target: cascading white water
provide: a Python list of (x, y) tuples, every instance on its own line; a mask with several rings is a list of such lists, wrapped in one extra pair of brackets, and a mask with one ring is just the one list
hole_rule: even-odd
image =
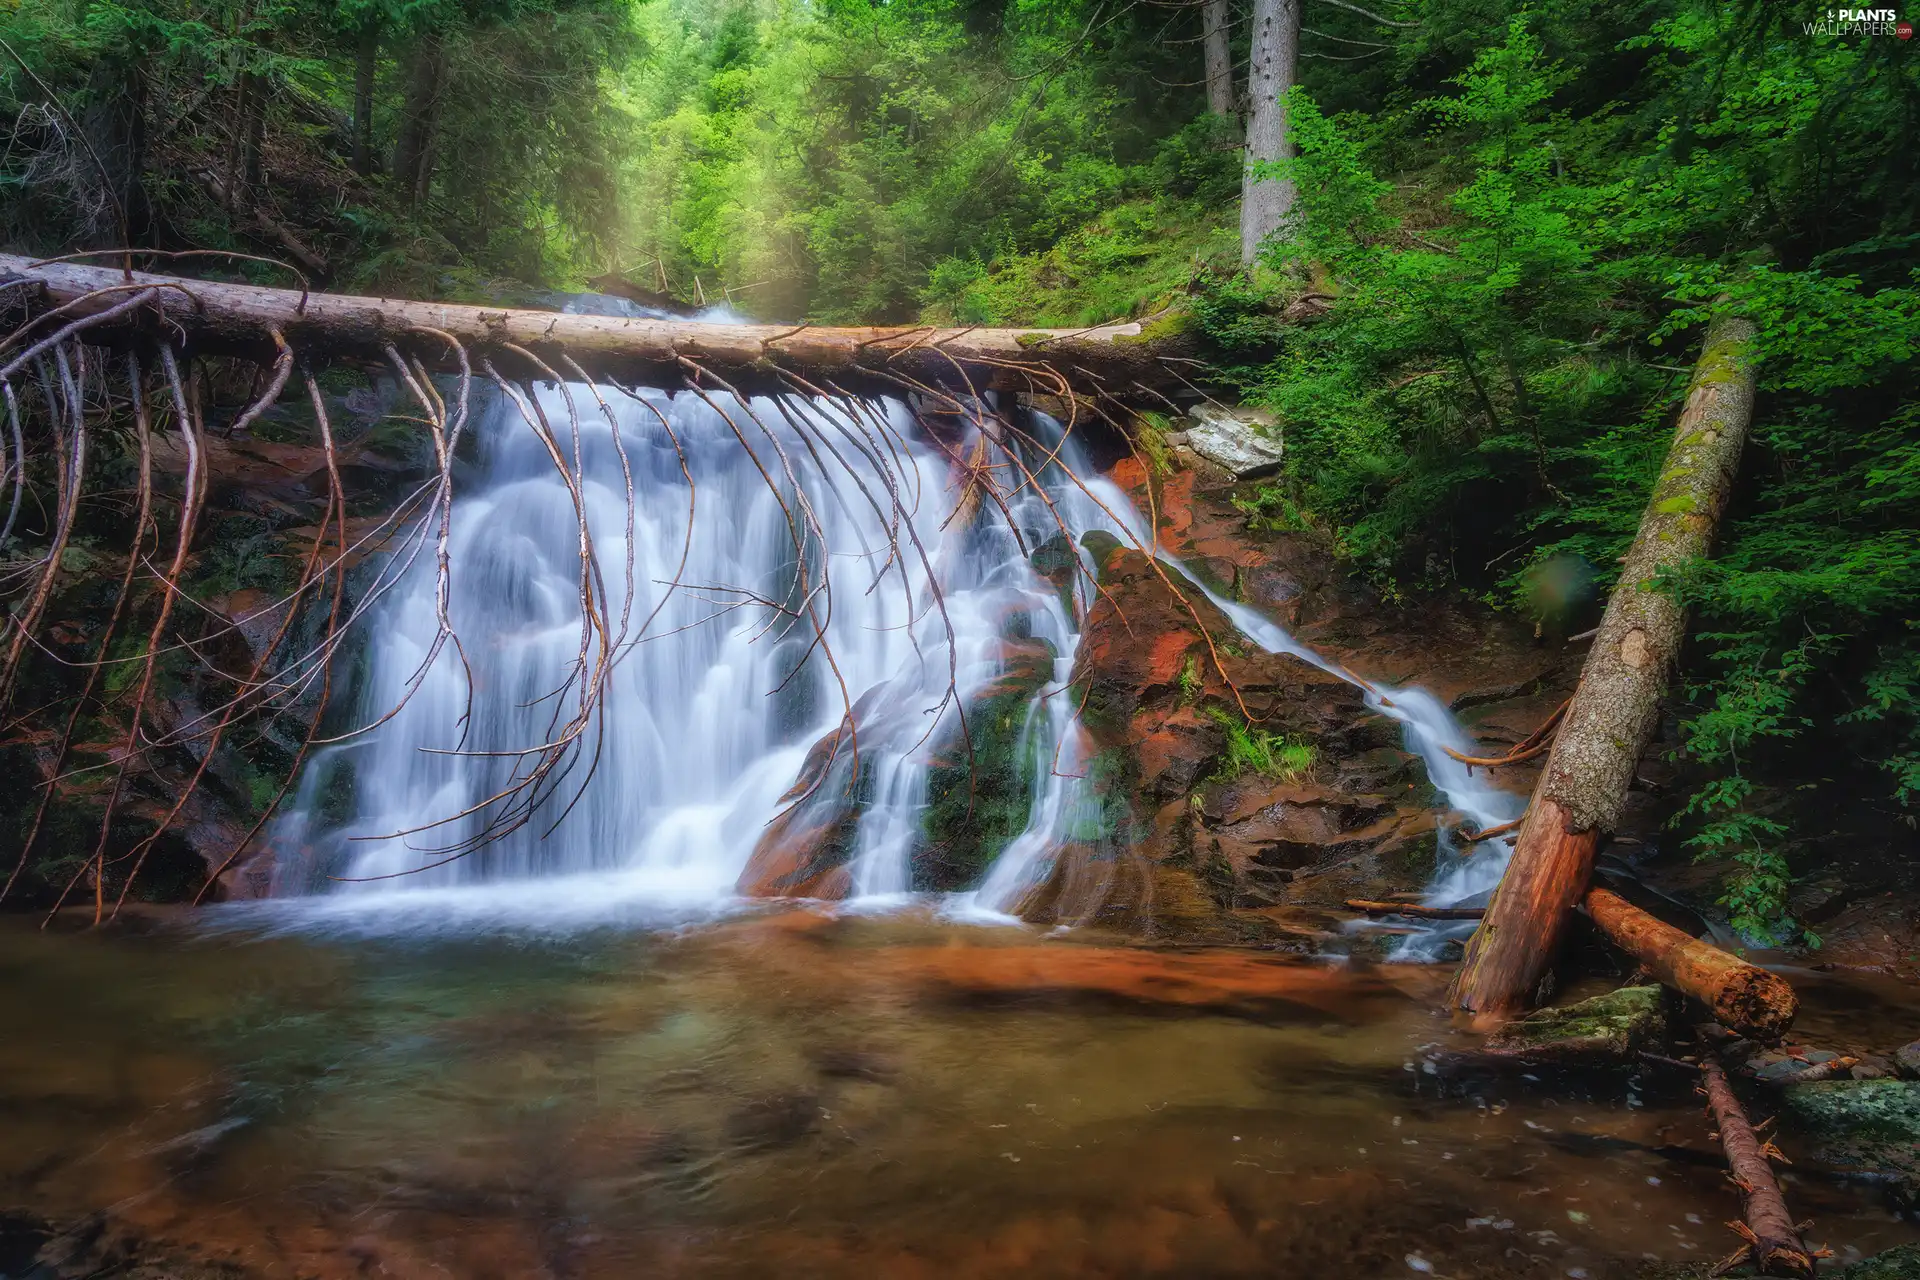
[[(957, 499), (951, 458), (910, 428), (904, 409), (872, 401), (855, 412), (819, 401), (780, 408), (644, 391), (650, 405), (612, 400), (634, 487), (632, 599), (626, 597), (627, 491), (612, 427), (593, 411), (580, 415), (580, 486), (611, 615), (653, 620), (625, 645), (570, 777), (532, 822), (452, 861), (441, 851), (476, 837), (528, 748), (547, 740), (576, 690), (561, 687), (582, 643), (579, 527), (566, 483), (543, 445), (504, 397), (477, 412), (478, 459), (453, 510), (451, 620), (460, 640), (422, 670), (438, 628), (431, 557), (421, 555), (374, 617), (360, 671), (357, 724), (400, 710), (374, 731), (319, 753), (276, 832), (279, 894), (331, 890), (330, 909), (530, 914), (583, 919), (616, 910), (701, 911), (725, 902), (810, 747), (856, 704), (859, 753), (873, 780), (850, 864), (857, 895), (880, 901), (906, 894), (926, 796), (928, 747), (956, 723), (949, 681), (962, 704), (998, 673), (1008, 619), (1053, 648), (1055, 682), (1065, 682), (1078, 640), (1069, 609), (1024, 553), (1060, 533), (1053, 510), (1077, 532), (1108, 522), (1052, 465), (1039, 485), (1006, 483), (1005, 516), (948, 520)], [(1078, 780), (1051, 769), (1035, 780), (1027, 847), (1040, 847), (1073, 807)], [(1071, 756), (1069, 699), (1039, 697), (1029, 715), (1022, 750)], [(800, 539), (815, 590), (803, 601), (792, 522), (819, 530)], [(591, 766), (594, 773), (553, 839), (544, 838)], [(540, 392), (550, 422), (567, 421), (560, 390)], [(811, 653), (810, 607), (826, 640)]]
[[(279, 894), (326, 892), (325, 915), (576, 920), (720, 910), (813, 745), (853, 707), (869, 786), (849, 866), (856, 902), (882, 907), (910, 893), (927, 802), (929, 746), (954, 724), (952, 689), (962, 706), (1000, 672), (1009, 618), (1053, 651), (1051, 679), (1029, 700), (1015, 756), (1032, 763), (1027, 824), (953, 911), (1004, 919), (1068, 840), (1096, 828), (1101, 807), (1081, 773), (1085, 750), (1066, 686), (1079, 640), (1071, 610), (1026, 554), (1060, 533), (1104, 528), (1144, 546), (1141, 518), (1118, 487), (1098, 478), (1076, 485), (1056, 464), (1035, 483), (1002, 480), (1006, 500), (974, 519), (949, 519), (960, 493), (955, 450), (925, 439), (898, 404), (740, 403), (651, 391), (611, 401), (635, 496), (629, 594), (626, 483), (614, 429), (594, 411), (581, 414), (577, 470), (609, 616), (635, 620), (571, 771), (533, 821), (454, 860), (440, 852), (476, 838), (492, 812), (486, 805), (566, 714), (567, 675), (582, 642), (579, 526), (567, 485), (545, 446), (503, 397), (478, 411), (477, 454), (452, 517), (452, 620), (467, 666), (450, 645), (423, 669), (438, 628), (431, 557), (420, 557), (378, 609), (360, 668), (356, 723), (390, 721), (317, 755), (276, 831)], [(1477, 780), (1440, 748), (1467, 744), (1446, 708), (1419, 689), (1367, 690), (1368, 703), (1406, 726), (1407, 739), (1453, 807), (1485, 826), (1513, 817), (1520, 801)], [(1456, 902), (1492, 885), (1504, 864), (1499, 853), (1459, 859), (1443, 837), (1432, 902)], [(1244, 604), (1212, 597), (1250, 640), (1350, 678)], [(1403, 945), (1405, 958), (1425, 958), (1444, 936), (1439, 930)], [(567, 421), (561, 390), (539, 392), (550, 422)], [(570, 432), (558, 433), (565, 464), (575, 470)], [(1060, 459), (1084, 476), (1070, 441)]]

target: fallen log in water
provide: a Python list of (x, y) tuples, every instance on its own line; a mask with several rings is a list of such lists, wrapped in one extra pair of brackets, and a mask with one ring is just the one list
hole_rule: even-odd
[(1764, 1041), (1777, 1040), (1791, 1024), (1797, 1012), (1797, 997), (1785, 980), (1663, 922), (1602, 887), (1588, 891), (1582, 904), (1591, 920), (1613, 942), (1643, 964), (1656, 979), (1705, 1005), (1720, 1023), (1742, 1035)]
[[(386, 365), (388, 344), (398, 344), (446, 372), (458, 371), (447, 343), (420, 339), (442, 333), (481, 353), (523, 348), (552, 363), (565, 354), (597, 377), (672, 387), (689, 381), (689, 361), (751, 392), (794, 391), (780, 371), (830, 377), (843, 389), (901, 394), (921, 384), (1030, 390), (1062, 396), (1113, 397), (1176, 387), (1191, 353), (1178, 336), (1152, 336), (1136, 321), (1077, 330), (915, 326), (885, 328), (717, 323), (601, 316), (330, 294), (134, 273), (130, 282), (121, 269), (0, 255), (0, 280), (33, 280), (42, 287), (41, 301), (64, 307), (78, 320), (121, 302), (141, 286), (160, 289), (158, 298), (117, 323), (121, 334), (137, 326), (183, 338), (194, 348), (272, 361), (274, 329), (303, 357), (315, 361), (346, 358)], [(107, 326), (90, 333), (88, 341), (111, 341), (117, 330)]]
[(1343, 904), (1349, 909), (1363, 912), (1371, 916), (1386, 915), (1399, 915), (1408, 917), (1447, 920), (1475, 920), (1483, 918), (1485, 907), (1438, 907), (1392, 902), (1364, 900), (1348, 900)]
[(1742, 1196), (1744, 1221), (1728, 1224), (1746, 1240), (1739, 1250), (1717, 1265), (1710, 1274), (1717, 1276), (1750, 1261), (1761, 1274), (1813, 1276), (1815, 1256), (1803, 1243), (1771, 1170), (1770, 1158), (1779, 1158), (1778, 1150), (1755, 1134), (1719, 1065), (1708, 1057), (1701, 1065), (1707, 1099), (1733, 1179)]

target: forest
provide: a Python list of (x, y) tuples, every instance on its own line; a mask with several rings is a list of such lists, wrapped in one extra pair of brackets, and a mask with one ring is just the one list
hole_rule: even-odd
[[(512, 302), (614, 273), (661, 295), (782, 321), (1088, 325), (1141, 317), (1190, 328), (1239, 397), (1275, 409), (1290, 425), (1285, 473), (1246, 498), (1257, 522), (1317, 534), (1386, 594), (1463, 592), (1558, 637), (1588, 629), (1639, 516), (1702, 318), (1723, 298), (1760, 320), (1763, 405), (1717, 555), (1673, 583), (1696, 617), (1675, 729), (1686, 790), (1673, 821), (1689, 847), (1726, 868), (1726, 908), (1748, 937), (1795, 939), (1790, 884), (1835, 833), (1912, 854), (1920, 788), (1920, 432), (1914, 392), (1920, 180), (1907, 138), (1920, 114), (1920, 75), (1906, 38), (1835, 37), (1784, 4), (1599, 3), (1549, 9), (1443, 0), (1388, 12), (1324, 0), (1305, 14), (1266, 187), (1298, 193), (1264, 238), (1243, 244), (1240, 214), (1251, 16), (1189, 2), (557, 3), (121, 4), (24, 1), (0, 15), (7, 56), (4, 241), (28, 254), (124, 243), (259, 253), (293, 261), (318, 285), (385, 294)], [(285, 282), (276, 267), (242, 264), (247, 279)]]

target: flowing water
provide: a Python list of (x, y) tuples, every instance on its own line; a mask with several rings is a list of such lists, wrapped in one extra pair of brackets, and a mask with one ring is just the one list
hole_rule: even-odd
[[(326, 895), (303, 905), (310, 914), (361, 928), (508, 918), (573, 924), (616, 916), (655, 921), (726, 911), (747, 860), (814, 744), (852, 709), (867, 773), (850, 879), (859, 906), (898, 905), (915, 889), (912, 853), (923, 840), (930, 749), (957, 730), (958, 711), (1002, 670), (1009, 622), (1053, 653), (1052, 677), (1030, 697), (1016, 755), (1029, 763), (1032, 802), (1027, 824), (977, 883), (949, 902), (954, 915), (991, 918), (1013, 910), (1069, 834), (1099, 820), (1080, 767), (1083, 745), (1065, 689), (1078, 641), (1071, 601), (1029, 563), (1034, 548), (1102, 528), (1146, 547), (1152, 542), (1126, 495), (1085, 467), (1078, 445), (1040, 414), (1020, 449), (1032, 480), (1001, 463), (998, 499), (973, 519), (953, 518), (972, 435), (944, 444), (925, 437), (898, 403), (758, 402), (641, 392), (595, 413), (586, 387), (541, 392), (546, 421), (567, 422), (569, 404), (587, 406), (576, 431), (556, 431), (563, 466), (510, 403), (497, 397), (478, 413), (477, 447), (451, 526), (451, 622), (462, 643), (434, 652), (439, 606), (430, 556), (417, 555), (372, 626), (355, 714), (378, 730), (321, 752), (276, 831), (278, 895)], [(576, 763), (544, 814), (475, 852), (448, 857), (479, 837), (531, 746), (551, 737), (569, 696), (568, 667), (582, 651), (580, 529), (571, 488), (579, 488), (611, 617), (639, 620), (619, 636), (604, 706), (587, 730), (591, 763)], [(1420, 689), (1377, 689), (1360, 681), (1370, 705), (1396, 720), (1452, 807), (1483, 827), (1517, 815), (1520, 799), (1473, 777), (1441, 749), (1469, 745), (1446, 709)], [(1464, 860), (1442, 836), (1431, 901), (1449, 905), (1490, 889), (1504, 865), (1504, 850)], [(1247, 605), (1212, 597), (1249, 639), (1348, 677)], [(1401, 955), (1422, 960), (1468, 924), (1414, 935)]]
[[(1471, 1043), (1436, 1013), (1442, 968), (1235, 952), (1154, 952), (1089, 934), (1041, 939), (1006, 916), (1066, 837), (1098, 817), (1065, 684), (1078, 640), (1069, 603), (1025, 554), (1061, 532), (1137, 529), (1137, 517), (1111, 485), (1006, 481), (1008, 518), (953, 519), (955, 455), (911, 429), (897, 406), (811, 405), (808, 420), (649, 392), (614, 404), (617, 433), (591, 410), (557, 441), (588, 515), (617, 665), (553, 809), (579, 798), (558, 829), (533, 822), (457, 860), (436, 851), (480, 833), (479, 805), (571, 714), (581, 633), (579, 530), (568, 482), (508, 404), (477, 420), (452, 529), (452, 615), (473, 684), (450, 651), (428, 664), (438, 626), (430, 553), (416, 559), (374, 615), (347, 724), (391, 720), (319, 754), (276, 835), (279, 897), (71, 936), (0, 922), (0, 1277), (25, 1273), (49, 1223), (78, 1224), (80, 1256), (125, 1238), (167, 1274), (313, 1277), (1633, 1275), (1725, 1254), (1734, 1202), (1690, 1090), (1649, 1068), (1574, 1080), (1464, 1072), (1447, 1051)], [(996, 679), (1010, 620), (1051, 650), (1051, 678), (1025, 706), (1019, 758), (1039, 761), (1026, 825), (972, 887), (932, 896), (915, 880), (930, 753), (963, 701)], [(847, 905), (753, 904), (734, 887), (812, 747), (851, 706), (866, 764)], [(1440, 749), (1467, 744), (1443, 705), (1416, 689), (1373, 689), (1452, 806), (1482, 825), (1513, 817), (1519, 802), (1469, 776)], [(1844, 1260), (1916, 1237), (1869, 1189), (1805, 1166), (1786, 1175), (1792, 1202)], [(1486, 889), (1500, 867), (1462, 863), (1444, 845), (1431, 896), (1454, 902)], [(1321, 662), (1253, 610), (1218, 602), (1254, 642)], [(560, 391), (545, 391), (549, 420), (566, 421)]]

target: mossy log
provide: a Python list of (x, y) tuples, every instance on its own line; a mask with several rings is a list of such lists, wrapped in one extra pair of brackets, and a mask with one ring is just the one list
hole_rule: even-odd
[[(449, 335), (483, 355), (517, 345), (549, 361), (568, 355), (593, 376), (675, 388), (690, 378), (689, 361), (749, 392), (791, 392), (780, 370), (854, 391), (900, 394), (915, 382), (964, 387), (1130, 395), (1141, 388), (1170, 389), (1182, 381), (1170, 359), (1192, 355), (1178, 325), (1127, 322), (1077, 330), (931, 326), (853, 327), (713, 323), (692, 320), (613, 317), (332, 294), (134, 273), (132, 284), (160, 287), (158, 302), (89, 333), (89, 341), (110, 343), (144, 331), (168, 333), (199, 349), (271, 363), (276, 350), (269, 333), (277, 329), (302, 358), (318, 363), (342, 358), (385, 365), (387, 343), (410, 348), (429, 364), (450, 360), (443, 341), (427, 340), (426, 329)], [(127, 279), (119, 268), (36, 261), (0, 253), (0, 281), (38, 281), (38, 305), (75, 305), (68, 315), (79, 318), (128, 300)], [(502, 370), (525, 368), (502, 355)]]
[(1508, 1019), (1531, 1002), (1557, 952), (1571, 908), (1585, 895), (1599, 838), (1616, 824), (1638, 761), (1656, 728), (1659, 706), (1686, 629), (1683, 606), (1659, 579), (1705, 553), (1730, 494), (1751, 416), (1755, 388), (1753, 323), (1724, 313), (1710, 325), (1665, 463), (1589, 653), (1521, 831), (1513, 858), (1466, 953), (1451, 994), (1456, 1006), (1487, 1022)]
[(1604, 888), (1593, 888), (1584, 898), (1585, 911), (1604, 935), (1645, 966), (1661, 982), (1705, 1005), (1719, 1023), (1749, 1038), (1770, 1042), (1778, 1040), (1791, 1025), (1797, 1011), (1797, 998), (1786, 980), (1664, 923)]

